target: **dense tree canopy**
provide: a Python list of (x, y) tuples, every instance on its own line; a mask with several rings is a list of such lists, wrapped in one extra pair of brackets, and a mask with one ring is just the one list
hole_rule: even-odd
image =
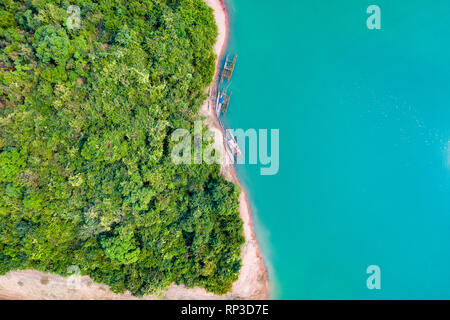
[[(238, 211), (238, 189), (219, 175), (219, 165), (175, 165), (169, 157), (173, 143), (169, 135), (178, 128), (191, 128), (198, 115), (199, 106), (205, 98), (204, 90), (212, 79), (215, 59), (212, 48), (217, 32), (211, 9), (201, 0), (61, 0), (1, 0), (0, 5), (0, 274), (17, 269), (35, 269), (65, 275), (71, 265), (79, 266), (82, 273), (109, 285), (117, 292), (129, 290), (136, 295), (155, 293), (173, 283), (202, 287), (219, 294), (227, 292), (237, 278), (240, 268), (240, 248), (243, 242), (242, 225)], [(69, 5), (77, 5), (80, 9), (80, 28), (73, 28), (68, 20)]]

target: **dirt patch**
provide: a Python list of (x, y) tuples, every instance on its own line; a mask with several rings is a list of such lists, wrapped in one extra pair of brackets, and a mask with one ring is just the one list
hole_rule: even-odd
[(44, 285), (47, 285), (49, 282), (49, 278), (46, 276), (40, 278), (40, 283)]

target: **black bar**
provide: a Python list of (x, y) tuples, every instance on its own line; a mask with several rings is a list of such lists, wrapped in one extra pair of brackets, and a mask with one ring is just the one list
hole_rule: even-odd
[(43, 314), (61, 319), (68, 317), (76, 317), (81, 320), (90, 319), (95, 316), (101, 319), (120, 318), (124, 320), (135, 320), (130, 317), (136, 317), (140, 320), (147, 319), (194, 320), (211, 319), (256, 319), (260, 320), (283, 319), (313, 319), (324, 316), (328, 319), (330, 314), (350, 315), (357, 316), (361, 319), (377, 316), (383, 319), (388, 315), (392, 315), (394, 311), (403, 316), (409, 313), (415, 314), (419, 311), (428, 310), (439, 311), (441, 308), (445, 315), (450, 306), (449, 301), (314, 301), (274, 300), (258, 301), (172, 301), (163, 300), (151, 301), (110, 301), (35, 301), (0, 301), (0, 311), (3, 316), (10, 314), (23, 317), (27, 313), (34, 317)]

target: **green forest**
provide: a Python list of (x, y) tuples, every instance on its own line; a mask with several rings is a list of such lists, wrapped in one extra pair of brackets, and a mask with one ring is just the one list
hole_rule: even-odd
[(244, 241), (238, 208), (239, 189), (219, 175), (218, 164), (175, 165), (169, 156), (175, 143), (169, 137), (178, 127), (191, 130), (214, 73), (215, 56), (212, 49), (217, 33), (212, 10), (201, 0), (30, 0), (24, 1), (0, 0), (0, 275), (12, 270), (32, 269), (64, 275), (73, 264), (95, 281), (109, 285), (114, 292), (128, 291), (137, 296), (159, 293), (173, 283), (202, 288), (217, 294), (227, 293), (238, 276), (241, 265), (240, 251)]

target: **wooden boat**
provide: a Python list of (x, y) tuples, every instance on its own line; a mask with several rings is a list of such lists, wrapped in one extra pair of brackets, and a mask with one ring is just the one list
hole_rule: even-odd
[(230, 61), (229, 56), (228, 54), (225, 60), (223, 69), (222, 74), (222, 78), (224, 78), (228, 80), (229, 81), (233, 73), (235, 65), (237, 59), (237, 55), (234, 55), (233, 59), (231, 60)]
[(228, 151), (232, 156), (233, 158), (237, 158), (241, 156), (242, 154), (238, 144), (234, 136), (232, 136), (231, 132), (227, 128), (226, 133), (226, 146)]
[(231, 92), (228, 96), (227, 91), (227, 89), (223, 89), (222, 91), (218, 93), (216, 100), (216, 105), (215, 110), (217, 118), (219, 118), (221, 114), (225, 114), (228, 108), (229, 102), (230, 102)]

